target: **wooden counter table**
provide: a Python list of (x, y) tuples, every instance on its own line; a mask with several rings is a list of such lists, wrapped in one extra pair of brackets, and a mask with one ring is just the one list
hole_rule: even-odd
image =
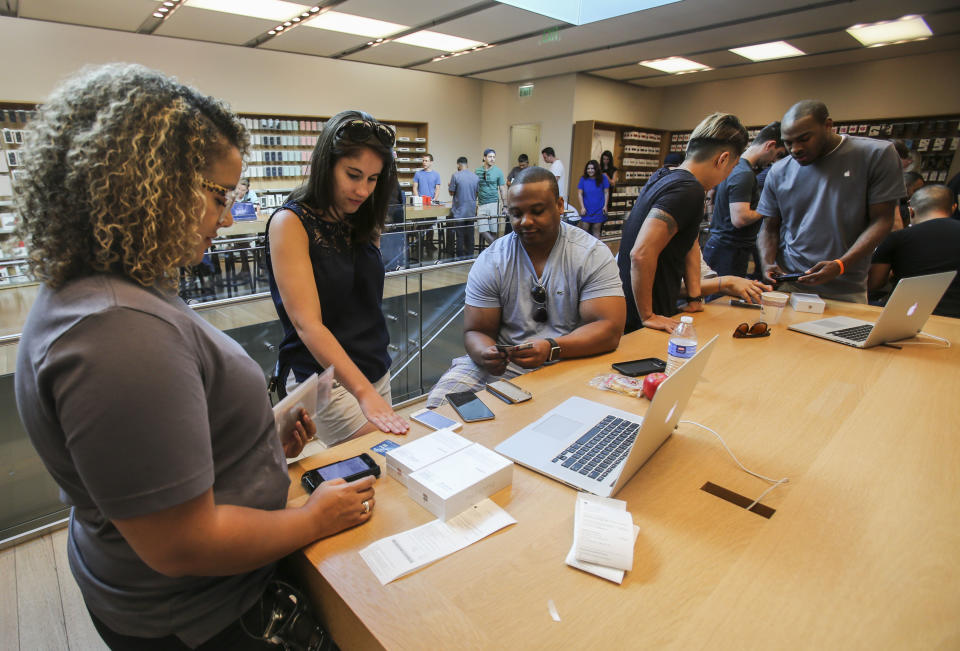
[[(430, 521), (433, 516), (409, 499), (403, 487), (385, 474), (377, 481), (375, 514), (367, 524), (309, 546), (294, 557), (340, 648), (437, 649), (571, 648), (575, 649), (698, 648), (958, 648), (960, 634), (960, 320), (932, 316), (924, 330), (955, 342), (949, 350), (941, 343), (860, 350), (786, 330), (786, 322), (820, 318), (787, 310), (769, 338), (732, 339), (736, 324), (760, 319), (760, 312), (713, 303), (694, 319), (700, 342), (721, 336), (684, 416), (717, 430), (747, 467), (769, 477), (791, 479), (763, 499), (776, 512), (769, 520), (700, 490), (709, 481), (753, 499), (769, 485), (740, 471), (712, 434), (684, 423), (620, 493), (640, 530), (633, 569), (620, 586), (564, 565), (572, 538), (575, 490), (517, 465), (512, 486), (493, 497), (518, 523), (408, 576), (382, 587), (357, 552), (369, 543)], [(648, 402), (588, 387), (588, 379), (609, 371), (611, 362), (666, 354), (667, 334), (643, 329), (624, 338), (616, 353), (565, 362), (515, 380), (535, 395), (527, 404), (508, 406), (484, 391), (480, 397), (498, 415), (494, 421), (464, 425), (463, 436), (491, 447), (573, 394), (643, 414)], [(304, 470), (367, 450), (388, 436), (376, 432), (291, 466), (291, 504), (306, 499), (297, 481)], [(829, 302), (827, 312), (875, 320), (878, 308)], [(553, 599), (562, 621), (552, 622), (546, 602)], [(413, 423), (411, 438), (428, 430)]]

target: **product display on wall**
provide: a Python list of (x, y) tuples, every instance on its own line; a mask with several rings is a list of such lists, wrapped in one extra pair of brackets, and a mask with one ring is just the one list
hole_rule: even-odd
[(0, 130), (2, 130), (2, 156), (0, 160), (0, 286), (33, 282), (27, 274), (27, 246), (19, 237), (16, 232), (18, 221), (13, 199), (20, 176), (21, 154), (19, 150), (23, 142), (25, 125), (33, 117), (35, 106), (26, 104), (0, 103)]
[(599, 160), (603, 151), (608, 150), (613, 154), (614, 164), (617, 168), (617, 177), (608, 207), (608, 220), (603, 224), (602, 237), (616, 237), (621, 231), (623, 222), (629, 215), (640, 190), (653, 173), (662, 165), (669, 133), (644, 127), (588, 120), (575, 123), (570, 173), (570, 199), (576, 206), (577, 187), (582, 171), (589, 160)]

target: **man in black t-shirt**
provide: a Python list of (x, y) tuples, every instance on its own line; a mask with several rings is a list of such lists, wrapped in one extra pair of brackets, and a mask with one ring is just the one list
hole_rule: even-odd
[(726, 180), (717, 186), (714, 202), (714, 210), (710, 228), (710, 237), (703, 249), (704, 260), (720, 275), (746, 276), (749, 262), (756, 246), (756, 240), (761, 224), (761, 216), (755, 210), (760, 197), (755, 170), (764, 168), (787, 154), (780, 135), (780, 122), (773, 122), (762, 129), (740, 158), (738, 163)]
[(626, 332), (645, 326), (670, 332), (680, 323), (669, 317), (676, 313), (681, 281), (685, 282), (689, 297), (685, 311), (694, 312), (703, 310), (703, 299), (700, 293), (700, 253), (698, 238), (705, 192), (723, 181), (734, 167), (747, 144), (748, 134), (735, 115), (714, 113), (703, 120), (691, 134), (684, 161), (677, 169), (661, 168), (647, 182), (624, 225), (618, 256), (618, 264), (627, 302)]
[[(960, 222), (949, 218), (956, 208), (955, 196), (945, 185), (935, 184), (921, 187), (912, 196), (909, 202), (912, 226), (890, 233), (874, 252), (868, 276), (868, 287), (872, 290), (881, 289), (890, 279), (894, 284), (903, 278), (954, 270), (960, 271)], [(951, 283), (933, 313), (938, 315), (960, 318), (960, 273)]]

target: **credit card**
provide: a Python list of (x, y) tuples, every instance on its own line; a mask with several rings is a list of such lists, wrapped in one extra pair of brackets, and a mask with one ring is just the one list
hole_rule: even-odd
[(389, 440), (385, 440), (380, 443), (372, 447), (371, 450), (383, 456), (390, 450), (399, 447), (399, 444), (393, 441)]

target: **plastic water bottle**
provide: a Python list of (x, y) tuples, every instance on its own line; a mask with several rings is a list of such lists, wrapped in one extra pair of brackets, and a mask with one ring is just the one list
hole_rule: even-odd
[(669, 338), (666, 374), (671, 375), (696, 353), (697, 347), (697, 335), (693, 325), (693, 319), (690, 315), (681, 316), (681, 322), (675, 329)]

